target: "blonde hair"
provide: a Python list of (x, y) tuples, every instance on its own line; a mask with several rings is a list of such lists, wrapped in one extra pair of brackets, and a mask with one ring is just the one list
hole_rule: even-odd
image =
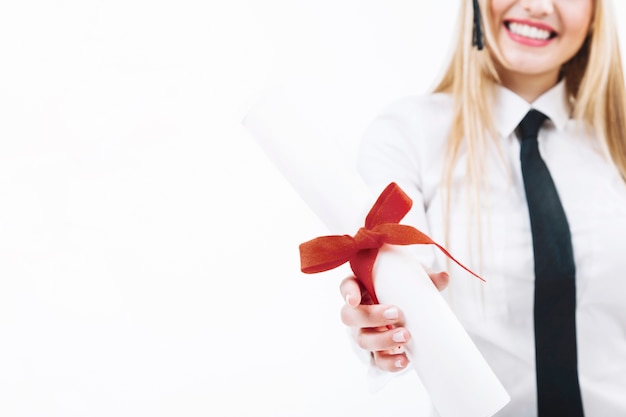
[(567, 90), (573, 102), (573, 118), (584, 121), (595, 129), (596, 134), (614, 162), (622, 177), (626, 182), (626, 92), (623, 69), (614, 11), (610, 0), (595, 0), (595, 12), (590, 34), (578, 54), (563, 67), (562, 71), (567, 83)]
[[(449, 138), (443, 180), (446, 198), (444, 218), (449, 219), (450, 193), (453, 169), (462, 153), (466, 159), (466, 179), (474, 193), (466, 195), (468, 206), (474, 218), (472, 223), (480, 229), (480, 192), (484, 178), (484, 158), (490, 142), (495, 143), (497, 137), (493, 117), (493, 100), (499, 79), (495, 66), (494, 57), (499, 60), (501, 56), (495, 45), (488, 0), (479, 0), (483, 18), (483, 26), (487, 48), (481, 52), (472, 46), (473, 10), (470, 0), (461, 0), (456, 44), (446, 70), (433, 91), (451, 94), (454, 102), (452, 126)], [(572, 117), (591, 127), (610, 158), (626, 182), (626, 91), (616, 25), (610, 0), (594, 0), (594, 11), (589, 34), (577, 54), (561, 68), (561, 75), (566, 81), (566, 91), (572, 107)]]

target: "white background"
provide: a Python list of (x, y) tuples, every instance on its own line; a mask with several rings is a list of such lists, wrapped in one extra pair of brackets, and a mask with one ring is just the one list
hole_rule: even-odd
[[(253, 105), (268, 92), (283, 88), (317, 126), (320, 135), (336, 144), (348, 162), (362, 130), (384, 105), (401, 96), (428, 91), (448, 52), (459, 0), (422, 1), (396, 0), (178, 0), (24, 0), (4, 3), (0, 15), (0, 416), (274, 416), (413, 415), (421, 409), (423, 395), (412, 373), (392, 382), (375, 396), (367, 393), (365, 370), (352, 351), (338, 315), (342, 302), (337, 288), (347, 269), (311, 276), (300, 274), (297, 244), (327, 232), (264, 155), (240, 122)], [(621, 16), (626, 10), (621, 1), (616, 12)]]

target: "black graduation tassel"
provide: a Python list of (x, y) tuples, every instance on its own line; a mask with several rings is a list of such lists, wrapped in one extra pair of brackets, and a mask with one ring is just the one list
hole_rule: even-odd
[(482, 50), (484, 46), (484, 40), (482, 30), (481, 15), (478, 0), (473, 0), (473, 10), (474, 14), (473, 19), (473, 34), (472, 45), (478, 49), (478, 50)]

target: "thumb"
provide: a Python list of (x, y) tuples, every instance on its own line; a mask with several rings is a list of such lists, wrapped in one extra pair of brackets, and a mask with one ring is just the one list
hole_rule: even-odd
[(424, 267), (425, 270), (433, 283), (439, 291), (443, 291), (448, 286), (449, 282), (449, 275), (446, 271), (442, 271), (436, 272), (429, 268)]

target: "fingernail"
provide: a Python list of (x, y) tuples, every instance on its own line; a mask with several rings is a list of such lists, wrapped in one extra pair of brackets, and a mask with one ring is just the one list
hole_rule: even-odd
[(385, 310), (383, 314), (386, 319), (390, 320), (394, 320), (398, 318), (398, 309), (394, 307), (393, 307), (386, 310)]
[(394, 342), (405, 342), (406, 340), (403, 332), (401, 331), (397, 331), (399, 332), (394, 333), (392, 337)]
[(356, 307), (356, 304), (353, 302), (354, 298), (351, 294), (347, 294), (345, 300), (347, 304), (353, 307)]
[(396, 368), (403, 368), (404, 366), (401, 360), (399, 359), (397, 360), (396, 360), (394, 364)]

